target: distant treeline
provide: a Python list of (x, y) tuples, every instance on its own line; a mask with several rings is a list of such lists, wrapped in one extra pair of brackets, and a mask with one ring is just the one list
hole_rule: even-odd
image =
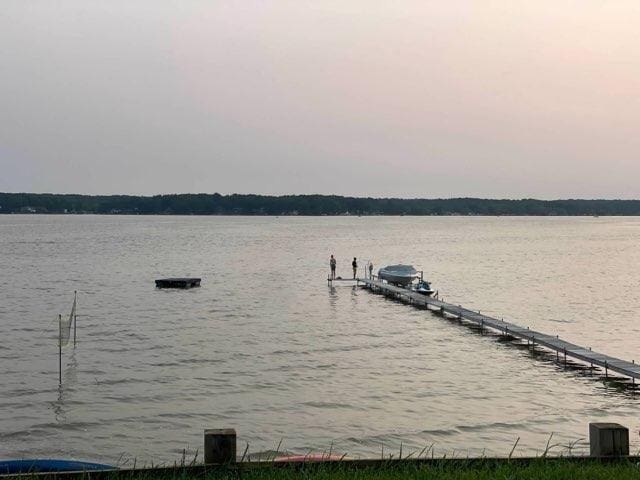
[(559, 200), (547, 201), (531, 199), (510, 200), (467, 198), (433, 199), (360, 198), (320, 195), (265, 196), (261, 195), (179, 194), (150, 196), (97, 196), (60, 194), (0, 193), (0, 213), (57, 213), (97, 214), (247, 215), (496, 215), (534, 215), (538, 216), (557, 215), (640, 215), (640, 200)]

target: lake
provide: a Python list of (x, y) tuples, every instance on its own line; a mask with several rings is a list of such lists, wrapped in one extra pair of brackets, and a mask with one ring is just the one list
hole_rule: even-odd
[[(239, 449), (257, 455), (277, 448), (296, 453), (332, 451), (356, 457), (379, 457), (381, 453), (411, 452), (432, 445), (435, 455), (508, 455), (518, 437), (517, 455), (542, 453), (549, 438), (557, 454), (573, 443), (583, 453), (590, 421), (617, 421), (630, 428), (631, 452), (639, 451), (640, 397), (594, 375), (560, 366), (496, 336), (481, 334), (463, 325), (359, 289), (327, 286), (329, 255), (337, 256), (339, 276), (350, 276), (352, 256), (376, 266), (408, 262), (423, 271), (443, 299), (625, 359), (640, 359), (640, 218), (540, 217), (190, 217), (0, 215), (0, 413), (0, 458), (63, 457), (131, 465), (169, 463), (202, 450), (203, 428), (236, 428)], [(70, 312), (74, 290), (78, 291), (78, 346), (63, 349), (63, 386), (58, 388), (57, 315)], [(169, 276), (201, 276), (202, 287), (189, 290), (157, 290), (153, 280)]]

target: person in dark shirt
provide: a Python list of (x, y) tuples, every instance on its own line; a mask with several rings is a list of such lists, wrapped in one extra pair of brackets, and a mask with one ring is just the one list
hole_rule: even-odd
[(352, 262), (353, 272), (353, 279), (356, 279), (357, 267), (357, 260), (355, 256)]
[(334, 280), (335, 280), (336, 267), (336, 260), (332, 254), (330, 258), (330, 263), (331, 279)]

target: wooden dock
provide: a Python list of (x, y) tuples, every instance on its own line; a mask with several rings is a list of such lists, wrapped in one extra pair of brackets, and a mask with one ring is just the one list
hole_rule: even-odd
[(358, 278), (347, 278), (337, 277), (334, 279), (328, 276), (327, 281), (329, 286), (332, 286), (333, 282), (349, 282), (353, 284), (357, 284), (361, 280)]
[(606, 376), (612, 371), (631, 379), (635, 387), (635, 379), (640, 379), (640, 365), (597, 352), (561, 339), (556, 335), (551, 335), (519, 326), (501, 319), (497, 319), (463, 307), (447, 303), (438, 299), (429, 297), (419, 293), (383, 282), (375, 278), (359, 278), (358, 281), (371, 291), (391, 296), (401, 301), (432, 310), (442, 315), (447, 315), (475, 325), (481, 328), (495, 331), (503, 335), (526, 341), (534, 348), (540, 346), (556, 353), (556, 361), (566, 363), (568, 357), (590, 365), (603, 368)]

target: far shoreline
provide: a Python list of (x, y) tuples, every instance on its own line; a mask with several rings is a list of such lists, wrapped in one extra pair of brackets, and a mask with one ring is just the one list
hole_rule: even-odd
[(501, 217), (514, 218), (627, 218), (640, 217), (640, 214), (620, 214), (600, 215), (578, 214), (504, 214), (500, 215), (482, 214), (393, 214), (335, 214), (331, 215), (325, 214), (320, 215), (302, 214), (215, 214), (189, 213), (143, 213), (121, 212), (117, 213), (79, 212), (0, 212), (1, 217), (17, 216), (97, 216), (106, 217), (110, 216), (117, 217), (230, 217), (253, 218), (278, 218), (282, 217), (293, 218), (359, 218), (363, 217), (386, 218), (397, 218), (401, 217), (418, 218), (430, 217), (463, 218), (475, 217), (482, 218), (497, 218)]
[(362, 217), (367, 216), (477, 216), (486, 217), (513, 216), (541, 217), (548, 216), (558, 217), (567, 216), (597, 217), (604, 216), (640, 216), (640, 200), (571, 199), (561, 200), (457, 198), (416, 199), (347, 197), (330, 195), (296, 195), (274, 196), (243, 194), (177, 194), (146, 196), (116, 195), (101, 196), (66, 194), (0, 193), (0, 214), (136, 215), (221, 216), (332, 216)]

